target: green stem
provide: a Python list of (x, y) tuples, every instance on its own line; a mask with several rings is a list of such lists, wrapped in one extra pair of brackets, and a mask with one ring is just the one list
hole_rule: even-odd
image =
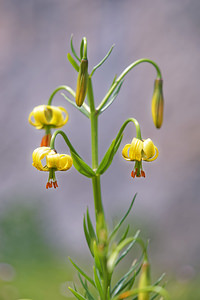
[(54, 132), (51, 139), (50, 146), (51, 149), (55, 149), (55, 139), (58, 134), (60, 134), (63, 138), (70, 149), (71, 150), (72, 150), (78, 157), (79, 155), (74, 148), (70, 142), (66, 134), (61, 130), (58, 130)]
[[(94, 100), (93, 90), (91, 78), (89, 76), (88, 81), (88, 88), (87, 95), (90, 108), (91, 131), (91, 141), (92, 161), (92, 167), (95, 171), (98, 167), (98, 116), (95, 109)], [(103, 214), (104, 215), (101, 193), (100, 175), (98, 175), (92, 178), (93, 189), (94, 201), (95, 211), (96, 221), (99, 214)]]
[(128, 123), (133, 122), (136, 128), (136, 137), (141, 140), (142, 140), (140, 126), (138, 122), (135, 118), (128, 118), (123, 124), (120, 129), (116, 137), (116, 141), (118, 141), (118, 140), (121, 136), (125, 128), (128, 124)]
[(53, 92), (50, 97), (48, 101), (48, 105), (51, 105), (53, 98), (58, 91), (62, 90), (66, 90), (68, 92), (75, 98), (75, 93), (70, 87), (63, 85), (58, 87), (53, 91)]
[(100, 104), (97, 108), (98, 113), (105, 104), (117, 86), (130, 70), (134, 68), (137, 65), (141, 63), (146, 62), (152, 64), (155, 68), (157, 72), (157, 78), (160, 79), (162, 78), (161, 72), (157, 64), (153, 61), (149, 59), (143, 58), (144, 59), (140, 59), (134, 62), (125, 69), (117, 79), (108, 92), (105, 96), (101, 103)]

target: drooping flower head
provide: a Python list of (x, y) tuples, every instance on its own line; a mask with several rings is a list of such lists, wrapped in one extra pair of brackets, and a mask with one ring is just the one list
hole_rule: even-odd
[(53, 128), (59, 128), (63, 126), (67, 123), (68, 119), (68, 114), (65, 108), (48, 105), (40, 105), (36, 107), (35, 107), (29, 116), (29, 123), (34, 126), (38, 129), (46, 129), (46, 127)]
[[(35, 149), (32, 155), (33, 161), (33, 166), (39, 170), (40, 171), (48, 171), (49, 173), (49, 177), (46, 186), (47, 189), (52, 187), (56, 188), (58, 186), (55, 175), (55, 171), (65, 171), (71, 168), (73, 163), (71, 156), (64, 154), (60, 154), (56, 153), (56, 151), (51, 149), (50, 147), (40, 147), (36, 149)], [(44, 158), (46, 158), (46, 162), (44, 164), (43, 161)]]
[(149, 138), (145, 140), (141, 140), (137, 138), (133, 138), (131, 144), (126, 144), (122, 151), (122, 155), (126, 161), (135, 161), (135, 166), (133, 172), (132, 170), (131, 175), (134, 179), (135, 175), (137, 177), (145, 177), (145, 173), (142, 168), (142, 161), (146, 161), (149, 162), (153, 161), (158, 157), (159, 153), (157, 148), (153, 143), (151, 139)]

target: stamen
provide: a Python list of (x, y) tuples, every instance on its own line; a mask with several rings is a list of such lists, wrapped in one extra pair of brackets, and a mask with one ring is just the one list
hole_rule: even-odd
[(54, 180), (53, 185), (56, 190), (56, 187), (58, 187), (57, 181), (55, 181)]
[(135, 172), (133, 170), (131, 173), (131, 177), (135, 178)]
[(145, 178), (145, 173), (142, 169), (141, 172), (141, 176)]

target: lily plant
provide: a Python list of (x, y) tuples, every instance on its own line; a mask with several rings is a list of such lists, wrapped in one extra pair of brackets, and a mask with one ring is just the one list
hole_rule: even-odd
[[(169, 295), (161, 283), (163, 275), (156, 281), (152, 283), (150, 273), (150, 265), (148, 257), (147, 243), (140, 238), (138, 230), (133, 236), (129, 236), (129, 226), (125, 228), (121, 236), (122, 226), (130, 212), (136, 197), (136, 193), (126, 213), (112, 230), (108, 227), (103, 206), (101, 191), (101, 177), (110, 166), (121, 145), (123, 134), (128, 124), (133, 124), (136, 132), (132, 139), (131, 143), (124, 146), (122, 152), (122, 157), (127, 161), (134, 162), (131, 173), (132, 178), (146, 176), (142, 166), (143, 161), (151, 162), (158, 158), (159, 152), (153, 141), (149, 138), (143, 139), (138, 121), (134, 118), (128, 118), (121, 126), (116, 136), (111, 142), (103, 158), (99, 160), (98, 122), (100, 116), (115, 100), (118, 95), (127, 74), (138, 65), (142, 63), (149, 63), (155, 68), (157, 75), (155, 81), (152, 102), (152, 117), (156, 128), (160, 128), (163, 120), (163, 103), (162, 78), (160, 69), (154, 61), (145, 58), (135, 61), (126, 68), (119, 76), (115, 76), (109, 89), (100, 103), (96, 105), (93, 89), (92, 81), (95, 73), (108, 58), (113, 50), (113, 45), (106, 55), (89, 73), (88, 69), (87, 40), (84, 36), (80, 45), (80, 53), (78, 54), (73, 45), (73, 37), (71, 37), (71, 52), (67, 56), (69, 61), (78, 74), (76, 91), (66, 85), (59, 86), (52, 92), (47, 103), (35, 107), (28, 117), (31, 125), (45, 132), (39, 147), (33, 151), (33, 166), (40, 171), (49, 172), (46, 188), (58, 187), (55, 172), (68, 170), (73, 166), (80, 174), (89, 178), (92, 182), (95, 214), (95, 224), (93, 226), (88, 208), (83, 219), (83, 227), (86, 241), (94, 262), (90, 273), (86, 272), (70, 258), (72, 264), (78, 272), (80, 287), (75, 286), (69, 288), (73, 295), (80, 300), (114, 300), (125, 299), (152, 300), (158, 297), (169, 299)], [(75, 149), (66, 133), (60, 129), (68, 122), (68, 114), (65, 108), (51, 105), (54, 97), (60, 90), (64, 99), (78, 110), (87, 118), (91, 125), (91, 157), (92, 165), (88, 164)], [(142, 251), (139, 258), (132, 258), (133, 262), (125, 272), (122, 262), (137, 243)], [(58, 135), (61, 135), (68, 149), (68, 154), (58, 154), (55, 148), (55, 142)], [(124, 274), (117, 276), (113, 280), (113, 274), (119, 274), (115, 270), (120, 262)]]

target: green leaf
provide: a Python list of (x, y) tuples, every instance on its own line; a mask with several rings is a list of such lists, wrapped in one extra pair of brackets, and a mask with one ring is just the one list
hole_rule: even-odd
[(112, 299), (109, 297), (111, 296), (110, 293), (110, 287), (109, 285), (107, 292), (107, 300), (108, 300)]
[(128, 225), (126, 230), (120, 240), (119, 243), (123, 241), (127, 236), (129, 231), (130, 225)]
[(142, 292), (148, 292), (148, 293), (152, 292), (158, 294), (163, 297), (167, 300), (171, 300), (170, 299), (169, 295), (167, 291), (161, 287), (155, 286), (145, 286), (147, 287), (133, 289), (125, 292), (126, 294), (121, 293), (119, 297), (113, 298), (113, 300), (117, 300), (120, 296), (120, 299), (126, 299), (133, 296), (137, 295)]
[(95, 299), (90, 292), (87, 285), (87, 283), (85, 280), (85, 284), (83, 281), (79, 273), (78, 272), (78, 276), (80, 281), (82, 285), (85, 290), (88, 300), (95, 300)]
[(85, 214), (84, 216), (83, 223), (84, 232), (87, 243), (90, 251), (92, 255), (93, 256), (94, 256), (93, 249), (93, 244), (90, 237), (86, 224), (85, 218)]
[(82, 39), (80, 46), (80, 59), (84, 58), (83, 57), (83, 52), (84, 40)]
[(71, 104), (82, 113), (88, 118), (89, 118), (90, 114), (88, 106), (84, 103), (83, 104), (81, 107), (78, 107), (74, 101), (73, 101), (69, 98), (63, 93), (60, 94)]
[(134, 196), (132, 201), (126, 213), (122, 219), (120, 221), (115, 227), (113, 231), (111, 233), (109, 237), (109, 240), (111, 240), (119, 229), (129, 214), (130, 212), (134, 202), (137, 195), (137, 192)]
[(91, 221), (89, 213), (89, 211), (87, 208), (87, 221), (88, 229), (90, 236), (92, 240), (96, 240), (96, 235)]
[(98, 255), (98, 251), (96, 241), (93, 241), (93, 246), (94, 256), (95, 264), (100, 273), (101, 275), (102, 273), (102, 269), (100, 260)]
[(77, 155), (72, 151), (71, 150), (71, 155), (73, 160), (73, 164), (74, 166), (77, 170), (77, 171), (85, 176), (90, 178), (96, 176), (95, 172), (85, 163), (81, 157)]
[(100, 114), (108, 108), (114, 101), (118, 95), (120, 91), (121, 87), (123, 83), (123, 79), (122, 81), (118, 86), (116, 90), (107, 100), (104, 105), (99, 112), (99, 114)]
[(112, 153), (115, 146), (115, 139), (114, 139), (111, 144), (103, 158), (97, 169), (96, 173), (99, 174), (103, 174), (107, 168), (108, 168), (112, 161)]
[(129, 245), (126, 250), (122, 252), (122, 253), (117, 260), (115, 265), (117, 265), (128, 253), (132, 248), (137, 241), (138, 235), (139, 237), (140, 230), (138, 230), (135, 235), (134, 238), (134, 239)]
[(104, 156), (102, 160), (97, 169), (96, 174), (102, 174), (108, 169), (111, 164), (113, 160), (114, 156), (116, 153), (119, 147), (123, 137), (123, 134), (121, 134), (121, 136), (116, 139), (113, 140), (110, 146)]
[(82, 276), (85, 276), (83, 277), (87, 280), (95, 287), (95, 284), (93, 280), (82, 270), (74, 263), (70, 257), (69, 258), (69, 259), (72, 264), (78, 271)]
[(134, 238), (130, 237), (124, 240), (119, 244), (117, 246), (112, 252), (109, 257), (107, 261), (107, 267), (110, 274), (112, 274), (113, 271), (116, 265), (116, 262), (119, 254), (122, 249), (129, 244), (132, 243), (132, 242)]
[(79, 72), (79, 66), (73, 58), (69, 52), (67, 55), (67, 57), (69, 61), (77, 72)]
[(99, 292), (100, 298), (103, 299), (103, 289), (102, 288), (100, 279), (97, 273), (98, 273), (98, 269), (97, 271), (94, 265), (93, 267), (94, 273), (94, 278), (96, 285), (97, 288)]
[(116, 139), (116, 141), (114, 149), (114, 155), (116, 153), (121, 143), (123, 136), (123, 135), (122, 133), (118, 139)]
[(76, 53), (76, 52), (73, 45), (73, 34), (71, 35), (71, 39), (70, 43), (72, 52), (76, 59), (80, 62), (81, 62), (81, 60)]
[(100, 63), (97, 64), (93, 69), (90, 76), (92, 77), (95, 71), (104, 63), (111, 53), (114, 47), (114, 44), (110, 49), (106, 55), (100, 62)]
[[(136, 270), (139, 266), (139, 269), (137, 271), (138, 274), (141, 268), (139, 260), (138, 262), (131, 266), (131, 267), (125, 275), (117, 282), (112, 291), (111, 294), (113, 296), (117, 295), (117, 294), (119, 291), (123, 286), (126, 281), (131, 274), (136, 271)], [(136, 276), (135, 274), (134, 276)]]
[(67, 288), (74, 294), (74, 295), (77, 299), (82, 300), (88, 300), (86, 298), (81, 295), (81, 294), (77, 292), (73, 289), (70, 287)]

